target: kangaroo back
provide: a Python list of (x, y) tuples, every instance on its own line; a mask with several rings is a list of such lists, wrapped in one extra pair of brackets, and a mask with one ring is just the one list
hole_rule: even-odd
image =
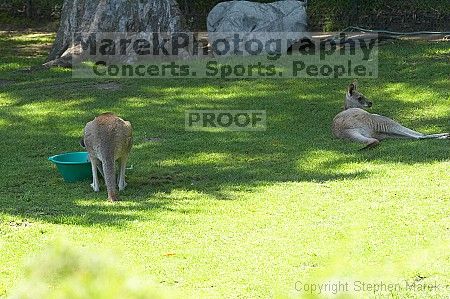
[(118, 199), (116, 184), (116, 178), (115, 161), (119, 159), (126, 159), (130, 151), (132, 144), (132, 131), (130, 123), (122, 119), (111, 113), (106, 113), (97, 117), (86, 125), (84, 135), (84, 142), (91, 158), (91, 162), (94, 159), (98, 159), (101, 163), (108, 194), (108, 199), (114, 201)]

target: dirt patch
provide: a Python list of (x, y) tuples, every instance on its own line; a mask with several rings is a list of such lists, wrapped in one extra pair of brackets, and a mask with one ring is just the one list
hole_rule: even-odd
[(54, 33), (50, 33), (25, 30), (23, 31), (0, 31), (0, 40), (2, 51), (2, 56), (7, 57), (18, 57), (27, 58), (46, 57), (48, 54), (52, 46)]
[(45, 87), (48, 88), (62, 89), (65, 88), (76, 88), (91, 89), (108, 90), (115, 91), (123, 89), (120, 83), (113, 82), (99, 83), (92, 82), (78, 81), (69, 81), (67, 82), (60, 82), (47, 84)]
[(44, 43), (40, 44), (30, 44), (12, 47), (11, 49), (19, 56), (26, 57), (36, 57), (45, 56), (49, 53), (50, 49), (51, 51), (52, 43)]
[(96, 84), (96, 88), (101, 90), (105, 90), (116, 91), (123, 89), (122, 88), (120, 84), (115, 82), (108, 82), (106, 83), (102, 83)]
[(24, 228), (28, 227), (32, 225), (32, 223), (25, 219), (24, 220), (16, 221), (10, 221), (9, 224), (10, 227), (19, 228)]
[(450, 35), (440, 34), (422, 34), (418, 35), (410, 36), (405, 36), (400, 39), (409, 40), (414, 40), (418, 41), (422, 40), (436, 42), (442, 42), (446, 41), (446, 42), (450, 41)]
[(11, 80), (6, 80), (0, 79), (0, 87), (11, 85), (15, 83), (15, 81)]
[(144, 142), (155, 143), (162, 142), (163, 140), (163, 138), (157, 137), (144, 137)]

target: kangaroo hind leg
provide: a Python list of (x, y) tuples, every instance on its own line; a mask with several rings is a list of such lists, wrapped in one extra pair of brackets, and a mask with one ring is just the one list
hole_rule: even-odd
[(91, 162), (92, 172), (93, 182), (91, 185), (92, 189), (93, 187), (94, 192), (99, 192), (99, 182), (98, 178), (97, 169), (98, 165), (101, 164), (100, 160), (97, 159), (97, 158), (90, 156), (91, 158)]
[(120, 191), (124, 190), (127, 185), (126, 181), (125, 180), (126, 165), (127, 161), (127, 157), (121, 157), (123, 158), (119, 159), (119, 167), (120, 165), (119, 172), (119, 184), (118, 182), (119, 191)]
[(365, 144), (366, 146), (360, 150), (370, 149), (376, 147), (380, 142), (378, 139), (364, 136), (364, 135), (357, 131), (349, 131), (346, 137), (353, 141), (359, 142)]

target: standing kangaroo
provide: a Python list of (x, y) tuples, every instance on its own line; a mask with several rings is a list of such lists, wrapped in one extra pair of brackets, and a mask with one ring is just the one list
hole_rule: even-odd
[(132, 145), (132, 128), (130, 122), (126, 121), (111, 113), (104, 113), (95, 118), (94, 120), (87, 123), (84, 129), (84, 137), (81, 141), (81, 145), (85, 147), (88, 152), (92, 166), (93, 182), (91, 185), (95, 192), (99, 192), (99, 187), (97, 167), (104, 178), (107, 189), (109, 202), (118, 200), (116, 185), (116, 181), (115, 162), (118, 161), (120, 166), (118, 187), (121, 192), (126, 186), (125, 178), (126, 164)]
[(333, 121), (332, 128), (333, 135), (338, 138), (350, 139), (350, 140), (363, 143), (366, 145), (363, 149), (367, 149), (377, 146), (384, 138), (400, 138), (423, 139), (435, 138), (440, 139), (448, 139), (450, 135), (449, 133), (426, 135), (407, 128), (395, 121), (387, 117), (376, 114), (372, 114), (365, 111), (364, 108), (370, 108), (372, 104), (365, 96), (358, 92), (356, 82), (349, 85), (345, 101), (345, 107), (343, 111), (336, 115)]

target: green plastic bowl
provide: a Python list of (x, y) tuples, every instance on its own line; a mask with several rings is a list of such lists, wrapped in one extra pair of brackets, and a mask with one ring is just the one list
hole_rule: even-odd
[(92, 174), (91, 163), (88, 156), (88, 152), (72, 152), (53, 156), (48, 158), (48, 160), (54, 163), (65, 181), (70, 183), (79, 181), (83, 181), (88, 179), (92, 179)]

